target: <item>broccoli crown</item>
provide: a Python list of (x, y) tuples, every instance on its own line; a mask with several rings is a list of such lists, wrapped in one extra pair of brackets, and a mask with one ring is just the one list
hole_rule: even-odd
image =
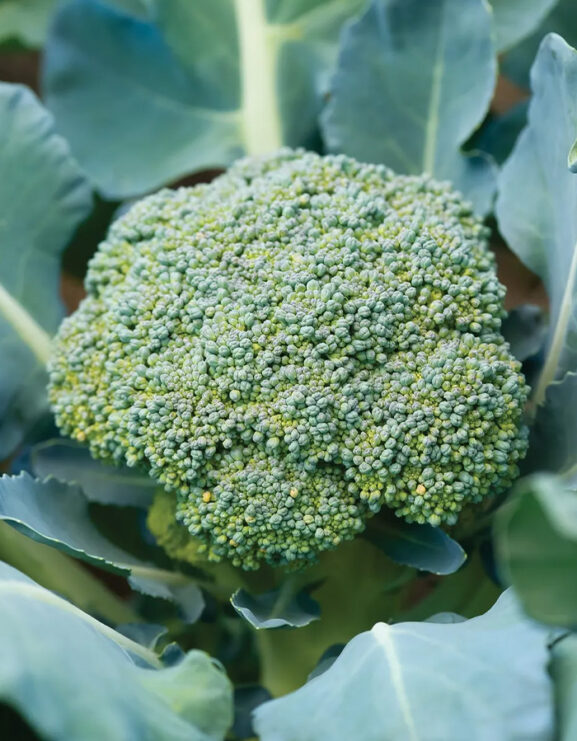
[(500, 333), (504, 288), (498, 283), (485, 229), (458, 194), (427, 176), (399, 176), (382, 166), (361, 164), (350, 158), (284, 150), (269, 157), (242, 159), (209, 185), (161, 191), (139, 202), (113, 226), (90, 265), (86, 283), (88, 297), (59, 330), (51, 366), (50, 398), (62, 432), (88, 443), (94, 455), (147, 467), (152, 477), (177, 494), (176, 517), (202, 544), (209, 559), (226, 558), (245, 568), (309, 559), (362, 531), (366, 518), (386, 505), (413, 523), (454, 523), (463, 505), (503, 491), (518, 474), (516, 463), (526, 452), (527, 432), (521, 420), (527, 389), (519, 367)]

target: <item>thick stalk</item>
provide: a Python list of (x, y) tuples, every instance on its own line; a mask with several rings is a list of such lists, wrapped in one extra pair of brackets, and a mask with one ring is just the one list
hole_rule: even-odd
[(21, 304), (0, 284), (0, 314), (21, 338), (34, 354), (42, 365), (46, 365), (50, 357), (51, 349), (51, 338), (38, 324), (35, 320)]
[(493, 605), (501, 591), (487, 577), (479, 557), (475, 555), (464, 567), (454, 574), (442, 578), (431, 593), (425, 594), (415, 603), (416, 592), (421, 591), (415, 581), (415, 570), (395, 564), (372, 545), (362, 540), (356, 540), (322, 556), (320, 565), (309, 570), (311, 582), (326, 575), (326, 581), (311, 594), (321, 604), (321, 619), (303, 628), (282, 630), (261, 630), (257, 632), (257, 642), (261, 664), (261, 683), (277, 697), (296, 689), (304, 683), (324, 652), (332, 645), (346, 643), (359, 633), (370, 629), (378, 622), (394, 622), (423, 620), (438, 612), (455, 612), (468, 618), (481, 614)]
[(130, 639), (97, 620), (59, 596), (35, 584), (14, 580), (7, 580), (0, 583), (0, 597), (3, 595), (27, 598), (56, 607), (66, 613), (72, 615), (109, 639), (125, 650), (138, 656), (156, 668), (163, 668), (163, 664), (154, 652)]
[(323, 554), (318, 565), (297, 576), (300, 584), (325, 581), (311, 594), (321, 605), (321, 619), (302, 628), (258, 631), (256, 637), (261, 665), (261, 683), (276, 696), (289, 692), (302, 685), (324, 652), (332, 645), (345, 643), (360, 632), (371, 629), (376, 622), (389, 620), (393, 617), (399, 597), (399, 591), (406, 588), (406, 567), (395, 564), (372, 545), (362, 540), (358, 539), (340, 546), (336, 551)]
[(84, 610), (97, 615), (114, 624), (142, 621), (140, 617), (128, 604), (112, 593), (86, 569), (67, 556), (48, 546), (37, 543), (5, 523), (0, 523), (0, 558), (39, 583), (44, 587), (62, 595)]
[(248, 154), (257, 155), (274, 151), (282, 145), (282, 131), (277, 90), (277, 70), (278, 40), (266, 18), (265, 0), (234, 0), (239, 42), (240, 62), (241, 99), (245, 147)]

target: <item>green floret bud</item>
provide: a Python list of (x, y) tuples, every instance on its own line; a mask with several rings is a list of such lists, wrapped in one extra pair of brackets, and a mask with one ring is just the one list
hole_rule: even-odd
[(427, 176), (399, 176), (382, 166), (361, 164), (350, 158), (284, 150), (272, 156), (240, 160), (211, 184), (158, 193), (139, 202), (113, 226), (90, 265), (86, 283), (88, 295), (76, 313), (61, 325), (50, 367), (50, 398), (62, 433), (86, 442), (95, 456), (143, 467), (177, 499), (171, 512), (212, 560), (226, 559), (243, 568), (314, 560), (317, 554), (361, 533), (367, 519), (385, 505), (412, 523), (454, 524), (463, 506), (506, 490), (518, 474), (517, 464), (527, 451), (527, 431), (521, 419), (528, 391), (518, 364), (500, 333), (504, 296), (487, 243), (488, 232), (457, 193)]
[(175, 517), (176, 495), (160, 488), (156, 493), (152, 504), (148, 512), (147, 525), (159, 544), (171, 558), (202, 566), (206, 562), (208, 557), (206, 545), (200, 541), (191, 537), (189, 532)]

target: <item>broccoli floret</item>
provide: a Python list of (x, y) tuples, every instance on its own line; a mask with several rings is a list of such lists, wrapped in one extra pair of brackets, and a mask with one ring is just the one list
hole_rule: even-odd
[(62, 432), (88, 444), (94, 455), (148, 468), (151, 476), (177, 495), (176, 517), (201, 544), (210, 560), (227, 559), (244, 568), (306, 560), (362, 532), (367, 518), (385, 505), (412, 523), (454, 524), (463, 505), (506, 490), (518, 474), (517, 463), (527, 450), (527, 432), (521, 418), (528, 391), (519, 367), (500, 333), (504, 296), (487, 243), (488, 232), (457, 193), (427, 176), (398, 176), (384, 166), (361, 164), (350, 158), (284, 150), (270, 157), (242, 159), (211, 184), (160, 192), (142, 200), (114, 224), (90, 265), (86, 283), (88, 297), (59, 330), (51, 366), (50, 398)]

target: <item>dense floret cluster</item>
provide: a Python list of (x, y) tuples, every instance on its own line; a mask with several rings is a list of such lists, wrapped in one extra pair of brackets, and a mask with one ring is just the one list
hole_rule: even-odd
[(526, 451), (527, 435), (520, 418), (528, 389), (500, 333), (504, 290), (497, 280), (485, 230), (456, 192), (426, 176), (398, 176), (382, 166), (361, 164), (349, 158), (284, 150), (268, 158), (242, 160), (209, 185), (162, 191), (141, 201), (116, 222), (91, 263), (86, 283), (88, 296), (59, 332), (51, 365), (50, 397), (62, 432), (89, 444), (93, 455), (147, 467), (151, 476), (177, 495), (176, 516), (215, 561), (224, 557), (246, 568), (306, 559), (362, 532), (366, 518), (386, 504), (409, 521), (453, 524), (462, 505), (502, 491), (517, 475), (517, 463)]

